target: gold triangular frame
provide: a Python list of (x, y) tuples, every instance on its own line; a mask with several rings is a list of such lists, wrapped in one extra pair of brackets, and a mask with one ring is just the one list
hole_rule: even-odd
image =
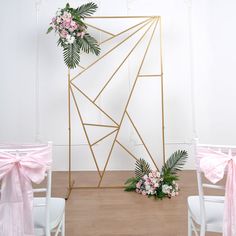
[[(118, 135), (125, 116), (126, 116), (131, 124), (138, 135), (143, 145), (154, 165), (158, 169), (157, 163), (156, 163), (142, 137), (129, 114), (128, 109), (129, 103), (138, 80), (143, 77), (156, 77), (160, 78), (161, 82), (161, 97), (162, 129), (162, 136), (163, 162), (165, 162), (165, 147), (164, 124), (164, 112), (163, 79), (162, 50), (161, 30), (161, 16), (104, 16), (99, 16), (95, 17), (89, 17), (87, 18), (100, 19), (108, 19), (131, 18), (141, 18), (145, 19), (145, 20), (116, 34), (107, 31), (92, 25), (88, 23), (88, 26), (107, 34), (111, 36), (99, 44), (102, 44), (136, 27), (140, 26), (136, 31), (127, 37), (99, 58), (86, 67), (81, 65), (82, 71), (76, 75), (72, 77), (69, 69), (68, 72), (68, 117), (69, 121), (68, 125), (69, 131), (69, 177), (68, 192), (67, 199), (70, 194), (72, 189), (85, 188), (119, 188), (125, 186), (102, 186), (102, 182), (115, 144), (117, 144), (124, 150), (132, 157), (136, 160), (139, 160), (133, 153), (118, 140)], [(124, 110), (120, 122), (118, 122), (103, 110), (100, 106), (95, 103), (97, 99), (112, 79), (114, 75), (119, 69), (135, 48), (147, 33), (153, 26), (153, 29), (146, 48), (134, 82), (132, 87)], [(77, 86), (75, 85), (73, 81), (79, 78), (80, 75), (90, 68), (133, 35), (145, 26), (149, 25), (148, 28), (137, 43), (131, 50), (126, 57), (118, 67), (113, 74), (107, 81), (98, 94), (95, 99), (91, 98)], [(72, 99), (82, 125), (85, 136), (95, 164), (97, 169), (98, 174), (100, 179), (98, 185), (93, 187), (89, 186), (85, 187), (74, 186), (75, 182), (72, 178), (71, 167), (71, 160), (72, 156), (71, 147), (72, 140), (71, 133), (71, 99)], [(111, 120), (114, 124), (115, 129), (111, 132), (106, 135), (95, 142), (91, 143), (86, 130), (85, 126), (88, 125), (84, 122), (81, 114), (72, 88), (76, 89), (98, 109)], [(161, 73), (152, 75), (153, 74), (149, 74), (141, 75), (140, 72), (149, 48), (156, 30), (157, 24), (159, 24), (160, 44), (160, 67)], [(104, 167), (102, 171), (99, 168), (97, 162), (96, 157), (93, 151), (93, 146), (115, 132), (116, 134), (110, 150)], [(100, 124), (89, 124), (97, 126), (96, 125), (100, 126)]]

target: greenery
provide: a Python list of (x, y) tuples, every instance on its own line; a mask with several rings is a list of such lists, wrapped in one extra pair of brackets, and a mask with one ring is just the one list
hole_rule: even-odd
[(151, 171), (151, 169), (149, 163), (148, 163), (143, 159), (138, 160), (140, 161), (136, 161), (135, 166), (135, 175), (137, 178), (141, 178), (146, 174), (148, 175)]
[(71, 8), (68, 2), (65, 8), (58, 10), (55, 17), (53, 17), (52, 21), (49, 28), (48, 27), (47, 33), (50, 33), (53, 29), (59, 36), (58, 45), (63, 47), (63, 51), (64, 61), (68, 68), (72, 69), (79, 65), (80, 59), (80, 54), (82, 51), (88, 54), (90, 53), (94, 54), (98, 56), (100, 53), (100, 48), (97, 40), (88, 33), (86, 23), (84, 22), (84, 18), (92, 15), (97, 10), (98, 6), (95, 3), (91, 2), (76, 8)]
[(161, 199), (165, 197), (169, 197), (177, 196), (179, 191), (178, 185), (176, 182), (179, 178), (177, 174), (178, 171), (182, 170), (183, 167), (188, 157), (188, 153), (186, 151), (178, 150), (172, 154), (166, 162), (162, 167), (160, 173), (158, 170), (152, 171), (148, 162), (143, 159), (136, 161), (135, 166), (135, 176), (128, 179), (125, 183), (125, 191), (135, 191), (144, 195), (153, 196), (156, 198)]

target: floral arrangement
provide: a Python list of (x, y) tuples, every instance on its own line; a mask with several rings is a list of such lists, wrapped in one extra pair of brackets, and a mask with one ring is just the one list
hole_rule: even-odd
[(159, 199), (166, 197), (170, 198), (179, 195), (179, 187), (176, 182), (179, 178), (176, 173), (181, 170), (185, 163), (187, 159), (188, 155), (186, 151), (177, 150), (179, 151), (174, 152), (166, 162), (161, 169), (161, 171), (157, 170), (151, 170), (149, 163), (142, 159), (136, 161), (135, 173), (135, 177), (130, 178), (126, 181), (125, 186), (126, 184), (125, 191), (135, 191), (140, 194), (149, 196), (149, 197), (153, 196)]
[(90, 53), (91, 52), (96, 55), (99, 55), (100, 51), (100, 48), (96, 39), (91, 36), (87, 31), (87, 27), (84, 21), (84, 17), (91, 16), (95, 12), (98, 7), (95, 3), (90, 2), (81, 6), (77, 8), (71, 8), (68, 2), (65, 8), (57, 10), (55, 18), (54, 16), (46, 33), (49, 33), (54, 30), (58, 34), (59, 38), (58, 41), (58, 45), (62, 46), (63, 50), (64, 60), (68, 68), (75, 68), (79, 64), (80, 60), (80, 52), (83, 51), (86, 53)]

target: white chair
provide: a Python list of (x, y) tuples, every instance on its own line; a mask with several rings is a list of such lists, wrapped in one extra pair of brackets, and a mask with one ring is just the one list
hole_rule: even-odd
[[(40, 194), (45, 196), (41, 197), (35, 197), (34, 195), (33, 202), (33, 213), (34, 227), (35, 235), (39, 235), (50, 236), (53, 232), (55, 236), (59, 235), (65, 236), (65, 200), (62, 198), (55, 198), (51, 197), (51, 169), (48, 169), (45, 174), (46, 182), (45, 187), (37, 188), (33, 187), (33, 194)], [(12, 145), (0, 145), (0, 151), (8, 152), (12, 154), (16, 153), (26, 153), (34, 151), (39, 149), (45, 147), (45, 144), (27, 145), (22, 145), (18, 146)], [(52, 146), (51, 141), (46, 145)]]
[(212, 149), (220, 151), (224, 153), (231, 151), (232, 147), (228, 146), (222, 146), (210, 145), (198, 144), (197, 140), (195, 140), (195, 155), (197, 176), (198, 188), (199, 196), (189, 196), (187, 202), (188, 200), (188, 236), (192, 236), (194, 231), (195, 235), (205, 236), (206, 232), (210, 232), (223, 233), (223, 225), (224, 203), (224, 196), (210, 196), (204, 195), (204, 189), (207, 188), (222, 190), (224, 190), (224, 186), (213, 184), (209, 184), (209, 182), (203, 180), (202, 175), (199, 164), (200, 161), (198, 157), (198, 148), (204, 149), (204, 148), (208, 149)]
[(48, 236), (52, 234), (50, 233), (56, 233), (53, 235), (57, 236), (60, 232), (60, 235), (64, 236), (65, 234), (65, 199), (61, 198), (55, 198), (51, 197), (51, 170), (49, 170), (46, 175), (47, 179), (46, 184), (46, 188), (34, 188), (34, 193), (44, 193), (46, 197), (34, 197), (33, 208), (34, 225), (35, 235), (43, 235)]

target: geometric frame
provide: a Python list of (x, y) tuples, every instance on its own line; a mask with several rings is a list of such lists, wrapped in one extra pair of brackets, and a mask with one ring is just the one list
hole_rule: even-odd
[[(89, 188), (120, 188), (125, 186), (103, 186), (102, 182), (115, 144), (119, 145), (126, 152), (135, 160), (139, 160), (129, 149), (118, 140), (118, 135), (125, 117), (127, 118), (133, 127), (142, 143), (145, 149), (156, 169), (158, 169), (157, 164), (151, 154), (131, 116), (127, 110), (138, 80), (142, 77), (159, 78), (160, 80), (161, 114), (162, 149), (163, 163), (165, 162), (165, 147), (164, 124), (164, 105), (163, 82), (163, 73), (162, 50), (162, 35), (161, 16), (95, 16), (86, 18), (101, 19), (138, 18), (143, 18), (144, 21), (123, 31), (116, 34), (112, 34), (105, 30), (93, 25), (87, 23), (87, 26), (107, 34), (110, 34), (111, 37), (101, 42), (100, 45), (122, 34), (127, 32), (135, 27), (140, 27), (130, 35), (95, 61), (85, 68), (79, 65), (83, 71), (72, 77), (70, 69), (68, 69), (68, 120), (69, 142), (69, 171), (68, 169), (69, 178), (67, 200), (72, 190), (72, 189)], [(146, 36), (149, 31), (151, 34), (144, 52), (137, 74), (134, 79), (130, 92), (123, 111), (120, 121), (118, 122), (96, 103), (97, 99), (111, 81), (112, 81), (113, 77), (136, 47), (142, 40)], [(94, 99), (92, 99), (74, 83), (84, 72), (88, 70), (94, 65), (120, 45), (126, 41), (132, 35), (144, 27), (148, 25), (147, 29), (139, 40), (127, 55), (120, 65), (116, 69), (112, 76), (108, 79)], [(99, 176), (99, 181), (97, 186), (90, 186), (82, 187), (74, 186), (75, 182), (72, 178), (72, 173), (71, 169), (72, 165), (72, 144), (71, 115), (72, 101), (76, 110), (91, 153)], [(75, 96), (75, 91), (80, 93), (84, 97), (109, 119), (115, 125), (108, 125), (89, 123), (84, 122), (78, 102)], [(140, 72), (145, 60), (148, 51), (154, 35), (156, 32), (157, 25), (159, 25), (159, 44), (160, 52), (159, 50), (160, 66), (160, 74), (141, 74)], [(111, 134), (115, 134), (115, 137), (110, 149), (103, 169), (101, 171), (97, 163), (97, 158), (93, 150), (94, 145), (105, 139)], [(95, 142), (91, 142), (87, 130), (88, 125), (90, 127), (108, 127), (115, 129)]]

